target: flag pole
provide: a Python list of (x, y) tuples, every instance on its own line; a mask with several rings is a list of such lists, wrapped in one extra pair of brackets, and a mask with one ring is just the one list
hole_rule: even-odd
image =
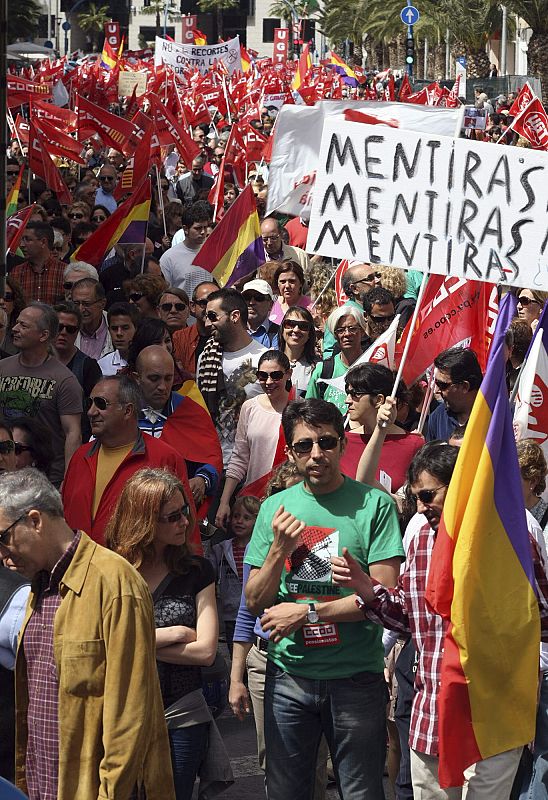
[(334, 278), (336, 273), (336, 269), (334, 269), (334, 270), (324, 286), (312, 304), (309, 308), (309, 310), (313, 309), (318, 301), (322, 296), (325, 292)]
[(422, 431), (434, 392), (434, 377), (432, 373), (432, 376), (428, 379), (427, 386), (419, 420), (417, 427), (417, 432), (422, 434)]
[(158, 199), (162, 216), (164, 232), (164, 236), (167, 236), (167, 232), (165, 214), (163, 198), (159, 173), (158, 166), (155, 162), (155, 168), (157, 187)]

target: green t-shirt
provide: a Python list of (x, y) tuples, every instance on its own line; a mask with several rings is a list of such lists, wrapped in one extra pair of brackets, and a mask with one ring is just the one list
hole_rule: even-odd
[[(262, 505), (245, 558), (246, 563), (255, 567), (262, 567), (273, 540), (272, 519), (276, 510), (282, 505), (297, 518), (306, 522), (301, 544), (287, 561), (283, 568), (277, 602), (326, 602), (352, 594), (354, 590), (338, 587), (331, 579), (331, 555), (341, 555), (345, 545), (367, 573), (370, 564), (394, 557), (405, 557), (394, 503), (386, 493), (345, 477), (344, 484), (336, 491), (323, 495), (313, 495), (300, 483), (266, 500)], [(269, 643), (268, 657), (287, 673), (311, 679), (331, 679), (348, 677), (363, 671), (382, 672), (384, 665), (381, 627), (364, 619), (363, 621), (307, 625), (277, 643)]]
[[(346, 402), (346, 393), (328, 384), (317, 383), (317, 379), (321, 376), (323, 362), (319, 362), (314, 369), (307, 388), (306, 399), (311, 398), (322, 398), (320, 387), (325, 386), (325, 391), (323, 395), (323, 399), (334, 404), (344, 416), (347, 412), (348, 408)], [(329, 378), (337, 378), (345, 375), (349, 368), (342, 362), (340, 353), (334, 357), (334, 364), (333, 373)]]

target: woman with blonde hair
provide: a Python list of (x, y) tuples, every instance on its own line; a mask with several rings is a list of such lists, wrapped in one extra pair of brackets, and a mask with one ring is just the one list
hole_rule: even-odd
[(544, 305), (548, 299), (548, 292), (535, 289), (523, 288), (519, 290), (517, 307), (518, 317), (526, 322), (531, 328), (534, 333), (535, 329), (543, 309)]
[(129, 561), (140, 573), (147, 583), (153, 598), (156, 629), (156, 659), (169, 736), (177, 800), (190, 800), (196, 776), (207, 750), (211, 719), (202, 691), (201, 667), (210, 666), (214, 661), (217, 647), (218, 625), (215, 595), (215, 578), (212, 567), (206, 559), (193, 555), (187, 544), (187, 533), (193, 529), (195, 521), (182, 485), (176, 476), (162, 469), (141, 469), (126, 483), (105, 534), (108, 547)]

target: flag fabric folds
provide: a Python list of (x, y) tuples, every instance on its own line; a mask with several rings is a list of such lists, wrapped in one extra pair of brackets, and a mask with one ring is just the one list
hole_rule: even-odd
[(194, 44), (198, 46), (203, 46), (207, 44), (207, 38), (205, 34), (196, 28), (197, 29), (192, 29), (192, 33), (194, 40)]
[(7, 250), (13, 254), (16, 252), (26, 226), (35, 210), (36, 204), (33, 204), (10, 216), (6, 221), (6, 242)]
[(23, 172), (25, 167), (21, 165), (17, 178), (13, 186), (6, 199), (6, 219), (17, 212), (18, 204), (18, 199), (21, 186)]
[(151, 183), (148, 176), (133, 194), (113, 212), (85, 242), (77, 248), (71, 256), (71, 261), (84, 261), (98, 267), (101, 263), (106, 253), (117, 243), (143, 244), (145, 241), (151, 202)]
[(292, 90), (297, 91), (302, 87), (303, 87), (307, 76), (312, 66), (312, 60), (310, 54), (310, 47), (309, 43), (306, 43), (299, 58), (297, 69), (291, 85)]
[(118, 62), (118, 58), (117, 54), (105, 37), (101, 58), (100, 66), (105, 69), (110, 71), (115, 68)]
[(477, 396), (447, 494), (432, 556), (426, 592), (426, 603), (447, 621), (438, 698), (439, 738), (439, 781), (442, 788), (463, 785), (463, 770), (478, 761), (526, 744), (534, 738), (539, 664), (540, 623), (535, 587), (532, 557), (505, 376), (506, 355), (504, 337), (515, 312), (515, 298), (507, 294), (502, 301), (486, 373)]
[(353, 69), (342, 60), (337, 54), (331, 51), (329, 57), (327, 60), (327, 64), (333, 67), (338, 74), (342, 75), (345, 83), (356, 88), (359, 84), (357, 76)]
[(524, 439), (532, 439), (542, 447), (545, 457), (548, 457), (548, 307), (545, 305), (528, 352), (524, 366), (519, 375), (514, 415), (514, 431), (517, 440)]
[(221, 287), (230, 285), (254, 271), (266, 260), (254, 195), (249, 183), (228, 210), (212, 233), (199, 250), (193, 261), (193, 265), (202, 267), (213, 275)]

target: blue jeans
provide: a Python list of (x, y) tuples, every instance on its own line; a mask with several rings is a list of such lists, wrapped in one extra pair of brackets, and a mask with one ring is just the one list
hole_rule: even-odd
[(266, 753), (266, 781), (269, 800), (313, 800), (317, 753), (321, 735), (325, 735), (331, 753), (338, 789), (342, 800), (383, 800), (383, 773), (386, 751), (386, 707), (388, 696), (383, 674), (362, 672), (346, 679), (316, 680), (301, 678), (288, 674), (269, 661), (267, 665), (265, 688), (264, 718)]
[(537, 711), (535, 738), (533, 753), (533, 770), (529, 785), (522, 788), (520, 800), (547, 800), (548, 796), (548, 672), (544, 672), (541, 681), (539, 703)]
[(207, 722), (183, 728), (172, 729), (168, 730), (175, 789), (176, 800), (191, 800), (196, 776), (207, 749), (209, 723)]

